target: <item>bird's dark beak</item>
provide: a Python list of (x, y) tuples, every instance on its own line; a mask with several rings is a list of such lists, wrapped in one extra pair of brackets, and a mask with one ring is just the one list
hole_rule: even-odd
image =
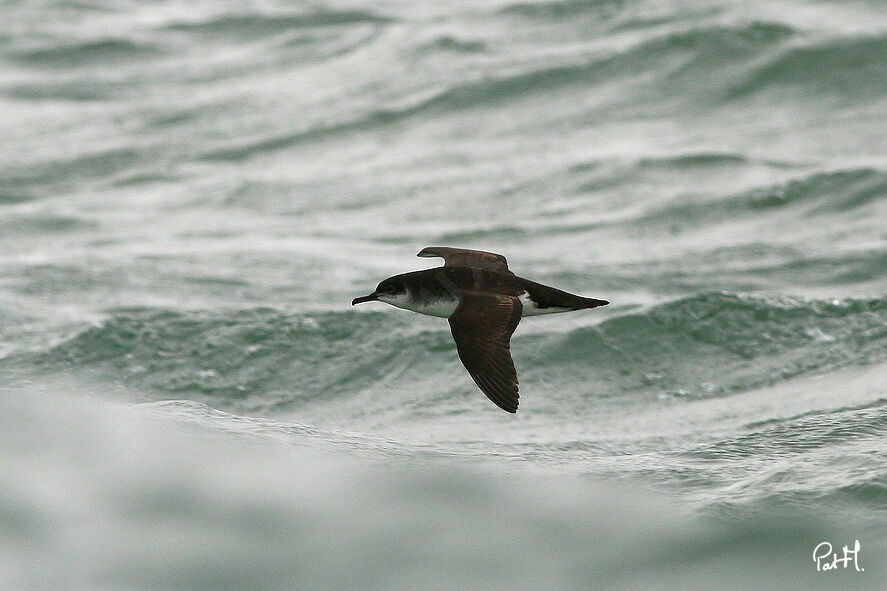
[(378, 295), (375, 292), (368, 295), (356, 298), (352, 302), (352, 306), (361, 303), (370, 301), (374, 301), (378, 299)]

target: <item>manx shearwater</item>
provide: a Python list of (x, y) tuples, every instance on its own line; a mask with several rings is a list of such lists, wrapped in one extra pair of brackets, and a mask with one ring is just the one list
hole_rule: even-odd
[(518, 381), (510, 351), (510, 338), (522, 317), (592, 308), (609, 304), (606, 300), (582, 297), (519, 277), (510, 271), (504, 256), (482, 251), (444, 247), (426, 247), (418, 253), (418, 257), (440, 257), (444, 259), (444, 266), (396, 275), (380, 282), (373, 293), (353, 299), (352, 305), (369, 301), (378, 301), (419, 313), (448, 319), (460, 359), (476, 384), (492, 402), (507, 412), (516, 413), (519, 401)]

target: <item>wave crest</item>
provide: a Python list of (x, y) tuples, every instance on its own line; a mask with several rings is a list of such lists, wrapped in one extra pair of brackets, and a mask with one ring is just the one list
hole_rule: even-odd
[[(431, 331), (427, 319), (397, 314), (342, 312), (289, 315), (268, 308), (221, 313), (150, 310), (123, 311), (31, 360), (40, 371), (78, 369), (98, 372), (154, 391), (149, 397), (192, 397), (225, 408), (243, 411), (286, 409), (309, 403), (331, 404), (361, 396), (360, 412), (366, 414), (401, 404), (411, 408), (416, 391), (439, 391), (442, 413), (467, 403), (466, 392), (474, 392), (458, 361), (446, 323), (437, 323)], [(887, 299), (812, 300), (710, 292), (610, 318), (595, 326), (515, 336), (512, 347), (524, 392), (548, 391), (547, 399), (574, 398), (573, 405), (605, 395), (645, 395), (718, 396), (782, 381), (802, 374), (887, 360)]]

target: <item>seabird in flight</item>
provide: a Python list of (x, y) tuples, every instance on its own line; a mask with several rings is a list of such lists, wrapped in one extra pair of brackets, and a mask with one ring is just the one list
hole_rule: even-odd
[(442, 257), (445, 264), (441, 267), (395, 275), (381, 282), (372, 294), (353, 299), (352, 305), (369, 301), (378, 301), (419, 313), (448, 319), (460, 359), (476, 384), (492, 402), (507, 412), (516, 413), (519, 401), (518, 380), (510, 352), (510, 338), (522, 317), (571, 311), (607, 305), (609, 301), (579, 296), (519, 277), (510, 271), (504, 256), (482, 251), (444, 247), (426, 247), (418, 253), (418, 257)]

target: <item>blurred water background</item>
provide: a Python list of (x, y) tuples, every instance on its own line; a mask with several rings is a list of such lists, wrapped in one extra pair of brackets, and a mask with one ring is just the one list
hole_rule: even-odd
[[(12, 590), (221, 589), (882, 589), (887, 575), (887, 14), (881, 2), (676, 0), (268, 1), (3, 0), (0, 38), (0, 585)], [(413, 256), (421, 247), (441, 244), (505, 253), (518, 275), (613, 303), (599, 310), (524, 320), (511, 343), (522, 391), (520, 412), (511, 417), (488, 402), (460, 366), (446, 322), (375, 305), (353, 310), (348, 303), (389, 275), (435, 264)], [(859, 567), (818, 573), (811, 552), (820, 541), (851, 545), (860, 539)]]

